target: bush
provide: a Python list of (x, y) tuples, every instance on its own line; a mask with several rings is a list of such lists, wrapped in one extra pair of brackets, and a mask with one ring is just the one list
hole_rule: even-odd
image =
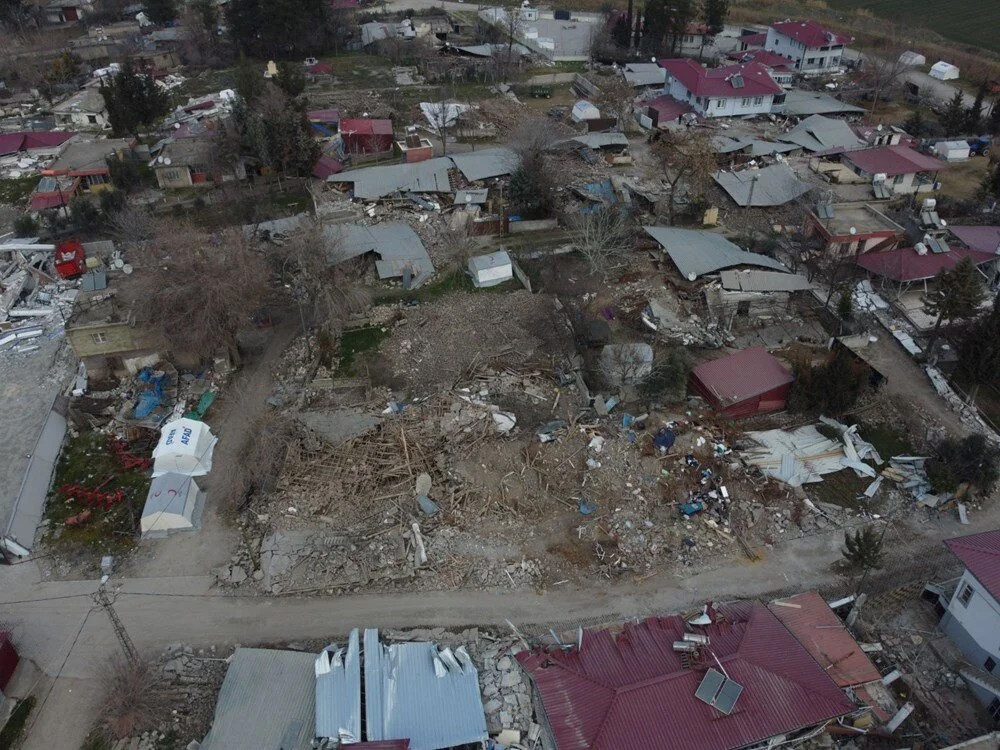
[(36, 236), (39, 228), (39, 223), (29, 214), (23, 214), (14, 219), (13, 226), (15, 235), (23, 238)]
[(882, 567), (883, 554), (882, 539), (873, 526), (867, 526), (862, 529), (858, 530), (853, 533), (846, 531), (842, 551), (845, 561), (850, 568), (857, 571), (871, 569), (878, 569)]
[(960, 484), (967, 482), (986, 493), (991, 492), (1000, 474), (998, 467), (1000, 460), (1000, 448), (988, 442), (984, 435), (977, 433), (958, 440), (951, 438), (946, 438), (939, 443), (932, 458), (927, 463), (926, 469), (933, 488), (939, 492), (954, 492)]

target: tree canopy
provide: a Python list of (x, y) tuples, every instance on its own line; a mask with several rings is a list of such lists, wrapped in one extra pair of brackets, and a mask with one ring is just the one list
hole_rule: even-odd
[(926, 307), (930, 313), (938, 317), (927, 346), (928, 353), (932, 352), (943, 323), (961, 319), (971, 318), (975, 316), (983, 299), (985, 292), (982, 278), (970, 258), (966, 257), (952, 268), (940, 271), (934, 279), (934, 290), (927, 300)]
[(167, 92), (159, 87), (151, 76), (138, 73), (130, 59), (125, 59), (118, 73), (102, 80), (99, 90), (104, 99), (112, 129), (116, 136), (138, 135), (140, 127), (150, 127), (169, 111), (169, 97)]
[(231, 0), (226, 7), (227, 24), (233, 42), (239, 51), (251, 57), (277, 59), (297, 59), (305, 55), (321, 53), (331, 46), (333, 37), (328, 0), (278, 0), (274, 3), (263, 0)]

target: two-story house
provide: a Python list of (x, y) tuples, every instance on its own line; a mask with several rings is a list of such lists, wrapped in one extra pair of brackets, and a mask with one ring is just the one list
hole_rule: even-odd
[(834, 71), (841, 69), (844, 50), (850, 38), (827, 29), (812, 20), (800, 21), (788, 20), (770, 25), (764, 45), (765, 50), (777, 53), (793, 61), (795, 69), (803, 73), (818, 73)]
[(994, 720), (1000, 721), (1000, 529), (946, 540), (945, 544), (966, 567), (947, 605), (939, 626), (958, 647), (968, 662), (968, 667), (960, 665), (957, 671), (963, 676), (974, 694), (986, 707)]
[(667, 70), (667, 91), (671, 97), (690, 106), (695, 112), (704, 117), (722, 117), (767, 114), (784, 101), (784, 90), (774, 79), (767, 68), (759, 63), (740, 64), (708, 69), (689, 59), (668, 59), (658, 61), (659, 65)]

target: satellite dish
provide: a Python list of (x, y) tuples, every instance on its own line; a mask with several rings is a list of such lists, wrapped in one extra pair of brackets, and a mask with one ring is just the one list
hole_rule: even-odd
[(171, 165), (171, 159), (168, 157), (162, 157), (162, 163), (167, 166)]
[(849, 231), (852, 236), (857, 234), (857, 230), (856, 227), (852, 226), (853, 227), (850, 227)]
[(689, 272), (687, 275), (687, 279), (692, 282), (696, 280), (697, 276), (694, 272)]
[(130, 264), (125, 264), (122, 268), (123, 273), (126, 275), (130, 275), (133, 271), (134, 270), (132, 265)]

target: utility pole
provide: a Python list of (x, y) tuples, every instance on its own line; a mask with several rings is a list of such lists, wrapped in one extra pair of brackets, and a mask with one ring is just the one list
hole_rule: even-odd
[(97, 605), (104, 609), (110, 620), (115, 633), (126, 656), (130, 663), (135, 664), (140, 661), (139, 655), (135, 646), (118, 616), (113, 605), (113, 600), (109, 598), (103, 582), (92, 598)]

